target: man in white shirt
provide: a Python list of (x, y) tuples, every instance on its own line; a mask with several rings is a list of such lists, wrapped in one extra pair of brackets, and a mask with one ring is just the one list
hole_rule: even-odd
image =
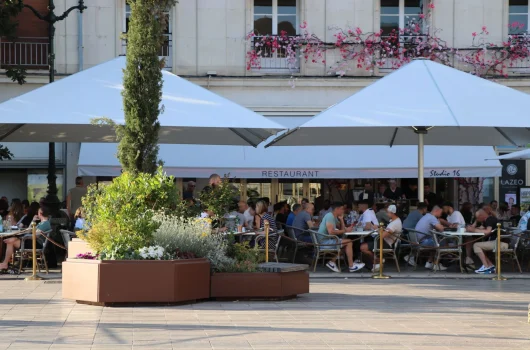
[[(390, 205), (387, 210), (390, 218), (390, 222), (382, 234), (383, 241), (383, 249), (392, 249), (397, 239), (402, 231), (402, 223), (401, 219), (397, 215), (397, 209), (396, 205)], [(379, 260), (377, 256), (376, 258), (377, 262), (374, 266), (374, 256), (373, 252), (375, 243), (373, 241), (361, 244), (362, 257), (366, 256), (366, 266), (373, 271), (379, 270)]]
[[(451, 228), (455, 228), (466, 227), (466, 223), (464, 218), (460, 212), (456, 210), (451, 202), (445, 202), (443, 205), (443, 211), (447, 216), (447, 222)], [(474, 268), (474, 262), (472, 257), (473, 251), (473, 244), (466, 244), (465, 247), (467, 255), (466, 258), (466, 265), (470, 266), (470, 267)], [(473, 237), (464, 237), (464, 242), (473, 240)]]
[(369, 205), (368, 201), (361, 201), (359, 204), (359, 210), (361, 214), (359, 221), (361, 223), (364, 230), (374, 230), (378, 228), (379, 224), (375, 213), (372, 208), (369, 207)]

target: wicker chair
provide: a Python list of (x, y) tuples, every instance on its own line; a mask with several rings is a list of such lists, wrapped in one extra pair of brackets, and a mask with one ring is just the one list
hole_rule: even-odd
[(521, 239), (520, 234), (522, 232), (514, 232), (519, 236), (505, 235), (501, 235), (501, 240), (504, 239), (510, 239), (510, 241), (509, 245), (507, 249), (501, 249), (501, 262), (503, 257), (507, 257), (512, 258), (509, 260), (512, 260), (512, 264), (516, 263), (518, 267), (520, 273), (522, 273), (522, 269), (518, 259), (517, 253), (518, 247), (519, 244)]
[[(66, 252), (68, 252), (68, 245), (71, 240), (72, 237), (75, 237), (76, 234), (73, 232), (66, 230), (62, 229), (58, 230), (60, 231), (64, 244), (65, 249), (66, 247)], [(67, 257), (67, 254), (66, 255)]]
[(423, 247), (419, 241), (419, 237), (422, 235), (432, 236), (432, 234), (430, 233), (425, 233), (421, 232), (411, 229), (407, 229), (409, 237), (409, 240), (412, 242), (410, 256), (415, 258), (414, 259), (415, 265), (413, 270), (416, 270), (417, 266), (418, 260), (421, 254), (427, 252), (433, 252), (431, 251), (435, 249), (435, 247)]
[[(395, 234), (397, 238), (392, 248), (383, 248), (383, 258), (386, 259), (393, 259), (395, 262), (398, 272), (400, 272), (399, 261), (399, 251), (401, 240), (400, 241), (401, 233), (400, 231), (399, 233)], [(374, 255), (374, 259), (379, 256), (379, 235), (374, 238), (374, 247), (373, 251)], [(374, 263), (375, 265), (375, 260)]]
[[(23, 271), (24, 260), (28, 260), (32, 259), (33, 254), (32, 241), (32, 235), (28, 234), (21, 238), (21, 246), (17, 253), (19, 260), (19, 274)], [(48, 267), (46, 259), (44, 252), (48, 243), (48, 239), (44, 240), (42, 248), (36, 248), (37, 266), (40, 273), (41, 269), (41, 265), (43, 265), (47, 275), (49, 272)], [(52, 230), (41, 233), (47, 237), (51, 234)], [(37, 233), (37, 238), (39, 235)]]
[[(276, 262), (279, 262), (278, 255), (278, 251), (280, 244), (281, 237), (283, 232), (279, 231), (275, 233), (269, 233), (269, 245), (268, 254), (272, 253)], [(255, 239), (255, 244), (258, 248), (259, 251), (265, 252), (266, 238), (264, 234), (258, 234)]]
[[(285, 225), (285, 232), (287, 232), (287, 236), (293, 240), (291, 242), (294, 247), (294, 252), (292, 262), (293, 263), (295, 262), (296, 256), (298, 249), (299, 248), (303, 248), (307, 247), (307, 243), (302, 241), (299, 241), (296, 235), (293, 227)], [(302, 235), (310, 235), (310, 233), (308, 232), (303, 232)]]
[(463, 273), (464, 269), (462, 263), (462, 236), (449, 235), (433, 230), (431, 233), (435, 242), (437, 250), (435, 257), (435, 265), (439, 264), (441, 259), (445, 259), (453, 261), (458, 259), (461, 272)]
[[(338, 269), (341, 270), (340, 263), (341, 251), (342, 245), (338, 236), (332, 235), (323, 235), (313, 230), (309, 230), (312, 240), (313, 244), (315, 244), (315, 250), (313, 271), (315, 272), (318, 261), (321, 256), (323, 260), (323, 264), (325, 264), (325, 257), (328, 255), (333, 255), (338, 257), (337, 261), (338, 263)], [(336, 241), (336, 244), (331, 244), (325, 247), (321, 246), (320, 245), (321, 240), (326, 240), (331, 239)]]

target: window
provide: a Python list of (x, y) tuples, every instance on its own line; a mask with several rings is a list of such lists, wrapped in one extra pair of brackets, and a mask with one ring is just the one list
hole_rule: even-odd
[(420, 18), (423, 13), (426, 0), (381, 0), (381, 4), (380, 27), (383, 31), (383, 35), (388, 35), (394, 32), (399, 33), (399, 29), (407, 29), (420, 23)]
[[(164, 16), (166, 16), (166, 27), (164, 31), (164, 35), (166, 38), (160, 50), (160, 58), (165, 58), (165, 69), (170, 69), (172, 66), (172, 34), (171, 30), (172, 26), (172, 17), (170, 11), (164, 13)], [(125, 5), (125, 13), (123, 27), (123, 32), (127, 33), (129, 29), (129, 25), (131, 10), (130, 6), (126, 0)], [(124, 49), (124, 53), (126, 53), (126, 43), (125, 39), (123, 43)]]
[(259, 36), (270, 35), (280, 35), (283, 31), (289, 36), (293, 36), (297, 34), (298, 29), (297, 6), (297, 0), (254, 0), (254, 33)]
[(528, 0), (509, 0), (509, 35), (516, 35), (525, 33), (528, 31), (529, 15), (529, 7)]
[[(47, 186), (48, 188), (47, 171), (45, 170), (28, 170), (27, 177), (27, 197), (28, 201), (33, 202), (39, 202), (41, 197), (47, 197)], [(56, 169), (56, 177), (57, 195), (59, 200), (63, 201), (63, 178), (62, 169)]]

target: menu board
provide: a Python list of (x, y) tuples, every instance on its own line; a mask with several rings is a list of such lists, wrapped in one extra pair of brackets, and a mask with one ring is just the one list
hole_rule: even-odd
[(521, 212), (525, 212), (530, 210), (530, 187), (521, 187), (519, 190), (519, 201), (521, 208)]

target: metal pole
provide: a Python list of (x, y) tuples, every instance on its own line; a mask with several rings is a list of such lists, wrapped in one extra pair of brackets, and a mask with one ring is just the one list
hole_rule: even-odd
[(25, 281), (29, 281), (42, 280), (43, 278), (37, 275), (37, 262), (36, 243), (37, 239), (36, 238), (36, 226), (35, 222), (32, 222), (32, 241), (33, 245), (32, 252), (32, 264), (33, 262), (32, 276), (28, 277), (25, 278)]
[(420, 132), (419, 134), (418, 132), (418, 201), (423, 202), (425, 198), (424, 197), (424, 134)]
[(269, 234), (270, 224), (268, 220), (265, 220), (264, 224), (265, 236), (265, 262), (268, 263), (269, 261)]
[(377, 279), (388, 279), (391, 277), (383, 275), (383, 236), (382, 238), (384, 231), (384, 224), (382, 221), (379, 225), (379, 274), (377, 275), (373, 275), (372, 278)]
[(504, 281), (508, 279), (501, 275), (501, 223), (497, 223), (497, 234), (496, 247), (497, 245), (496, 252), (496, 264), (497, 276), (493, 278), (493, 280), (502, 281)]

